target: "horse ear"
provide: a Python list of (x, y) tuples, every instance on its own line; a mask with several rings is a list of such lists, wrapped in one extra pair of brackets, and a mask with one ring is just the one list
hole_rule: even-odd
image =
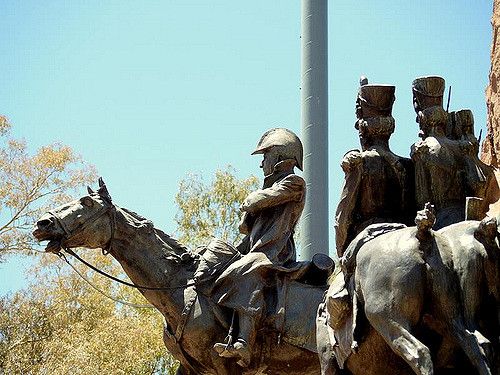
[(89, 186), (88, 186), (87, 185), (87, 190), (90, 196), (91, 195), (95, 193)]
[(99, 186), (98, 193), (100, 197), (107, 201), (111, 203), (112, 201), (112, 199), (107, 189), (106, 185), (103, 180), (102, 177), (100, 177), (98, 183), (99, 181)]

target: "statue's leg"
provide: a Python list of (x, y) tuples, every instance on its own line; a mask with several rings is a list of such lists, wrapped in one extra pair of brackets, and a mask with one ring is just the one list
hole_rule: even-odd
[(254, 317), (240, 312), (238, 313), (234, 312), (231, 326), (233, 326), (235, 316), (238, 316), (239, 333), (236, 339), (233, 337), (233, 333), (231, 328), (225, 343), (216, 343), (213, 348), (221, 357), (230, 358), (238, 358), (237, 364), (242, 367), (247, 367), (250, 363), (252, 351), (254, 347), (256, 336), (256, 322)]

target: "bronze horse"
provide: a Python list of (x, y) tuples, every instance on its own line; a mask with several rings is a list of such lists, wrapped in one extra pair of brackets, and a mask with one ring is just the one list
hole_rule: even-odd
[[(347, 357), (344, 365), (354, 373), (372, 374), (387, 373), (387, 367), (372, 363), (370, 371), (365, 365), (374, 361), (374, 353), (383, 351), (386, 344), (407, 363), (395, 365), (391, 372), (427, 375), (435, 373), (477, 373), (483, 375), (496, 374), (500, 371), (498, 358), (500, 317), (500, 254), (497, 223), (495, 218), (486, 218), (482, 221), (464, 221), (436, 231), (429, 230), (423, 238), (415, 226), (387, 232), (365, 242), (369, 230), (377, 225), (369, 227), (356, 238), (351, 245), (359, 243), (355, 258), (356, 267), (350, 279), (351, 295), (355, 296), (353, 304), (362, 314), (356, 314), (369, 323), (367, 336), (371, 336), (374, 328), (379, 336), (378, 341), (372, 338), (371, 352), (366, 350), (366, 342), (361, 342), (358, 350)], [(320, 315), (318, 319), (318, 349), (321, 355), (322, 374), (337, 374), (334, 346), (326, 332), (328, 322)], [(344, 332), (337, 339), (337, 345), (346, 333), (343, 327), (334, 327), (330, 324), (331, 329)], [(434, 333), (432, 340), (421, 332)], [(457, 362), (456, 352), (463, 353)], [(335, 302), (327, 299), (326, 304)], [(344, 265), (350, 263), (343, 259)]]
[[(215, 343), (221, 341), (228, 333), (230, 313), (218, 307), (210, 297), (210, 282), (196, 282), (195, 274), (199, 267), (202, 257), (197, 253), (191, 251), (160, 230), (153, 227), (151, 222), (128, 210), (114, 205), (105, 184), (100, 179), (100, 188), (96, 193), (89, 189), (89, 195), (61, 206), (46, 214), (38, 221), (33, 234), (40, 241), (49, 240), (46, 251), (59, 252), (61, 248), (74, 248), (78, 247), (106, 249), (121, 265), (134, 284), (159, 290), (138, 288), (144, 296), (165, 318), (164, 341), (167, 348), (180, 362), (178, 375), (205, 374), (219, 374), (223, 375), (267, 373), (278, 374), (319, 374), (320, 364), (316, 352), (297, 345), (290, 344), (285, 330), (283, 339), (269, 331), (261, 335), (257, 343), (258, 359), (247, 368), (240, 368), (234, 359), (220, 357), (212, 348)], [(317, 306), (325, 289), (319, 290), (319, 297), (307, 304), (307, 292), (300, 305), (305, 309), (304, 314), (311, 318), (308, 330), (312, 333), (314, 343), (314, 319)], [(299, 321), (288, 323), (304, 327), (305, 318), (295, 313)], [(225, 260), (226, 264), (239, 254), (229, 254)]]

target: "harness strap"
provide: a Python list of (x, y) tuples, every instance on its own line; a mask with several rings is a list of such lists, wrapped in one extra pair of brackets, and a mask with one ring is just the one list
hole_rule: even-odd
[(74, 252), (70, 249), (66, 247), (65, 251), (74, 257), (93, 270), (104, 276), (122, 284), (138, 289), (153, 290), (170, 290), (179, 289), (196, 285), (194, 280), (181, 285), (166, 287), (151, 287), (133, 284), (115, 277), (99, 269), (86, 261), (80, 257)]
[(177, 326), (174, 336), (176, 342), (178, 343), (181, 339), (186, 325), (190, 317), (192, 308), (197, 298), (196, 286), (193, 285), (187, 288), (184, 295), (188, 294), (187, 300), (185, 300), (185, 304), (182, 312), (180, 318), (180, 320)]
[(58, 255), (81, 277), (87, 284), (99, 293), (104, 296), (114, 301), (124, 305), (130, 306), (136, 308), (148, 308), (155, 309), (155, 306), (148, 304), (137, 304), (122, 300), (116, 298), (104, 292), (97, 287), (74, 266), (71, 264), (63, 253), (59, 253)]
[[(181, 340), (185, 327), (190, 316), (192, 308), (197, 298), (196, 284), (203, 283), (213, 278), (219, 271), (224, 269), (238, 257), (239, 253), (234, 254), (233, 257), (224, 263), (222, 267), (213, 274), (202, 280), (195, 279), (181, 285), (165, 287), (153, 287), (138, 285), (122, 280), (99, 269), (77, 255), (74, 251), (67, 247), (63, 247), (65, 251), (90, 268), (100, 274), (112, 280), (127, 286), (138, 289), (164, 291), (185, 288), (185, 302), (181, 317), (175, 333), (174, 338), (177, 344)], [(104, 207), (83, 223), (79, 225), (71, 231), (59, 217), (55, 212), (48, 211), (58, 222), (65, 233), (66, 237), (71, 237), (72, 233), (106, 213), (109, 213), (110, 219), (110, 238), (107, 244), (102, 250), (104, 255), (108, 254), (111, 250), (116, 228), (116, 207), (112, 203), (109, 207)], [(80, 274), (68, 261), (63, 254), (58, 254), (79, 274)], [(114, 300), (112, 297), (105, 295), (105, 296)], [(129, 304), (122, 301), (117, 302)]]

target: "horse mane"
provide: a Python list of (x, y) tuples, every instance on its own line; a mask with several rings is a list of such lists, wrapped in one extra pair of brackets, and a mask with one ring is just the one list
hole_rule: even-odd
[(138, 214), (137, 213), (126, 208), (120, 207), (120, 210), (122, 210), (127, 221), (134, 227), (138, 229), (142, 228), (146, 228), (150, 229), (154, 227), (154, 225), (152, 221)]
[(150, 220), (140, 215), (135, 212), (125, 208), (120, 207), (120, 209), (129, 224), (137, 229), (142, 229), (153, 230), (162, 241), (170, 248), (176, 252), (183, 253), (189, 251), (189, 249), (173, 238), (161, 230), (154, 227), (154, 223)]

